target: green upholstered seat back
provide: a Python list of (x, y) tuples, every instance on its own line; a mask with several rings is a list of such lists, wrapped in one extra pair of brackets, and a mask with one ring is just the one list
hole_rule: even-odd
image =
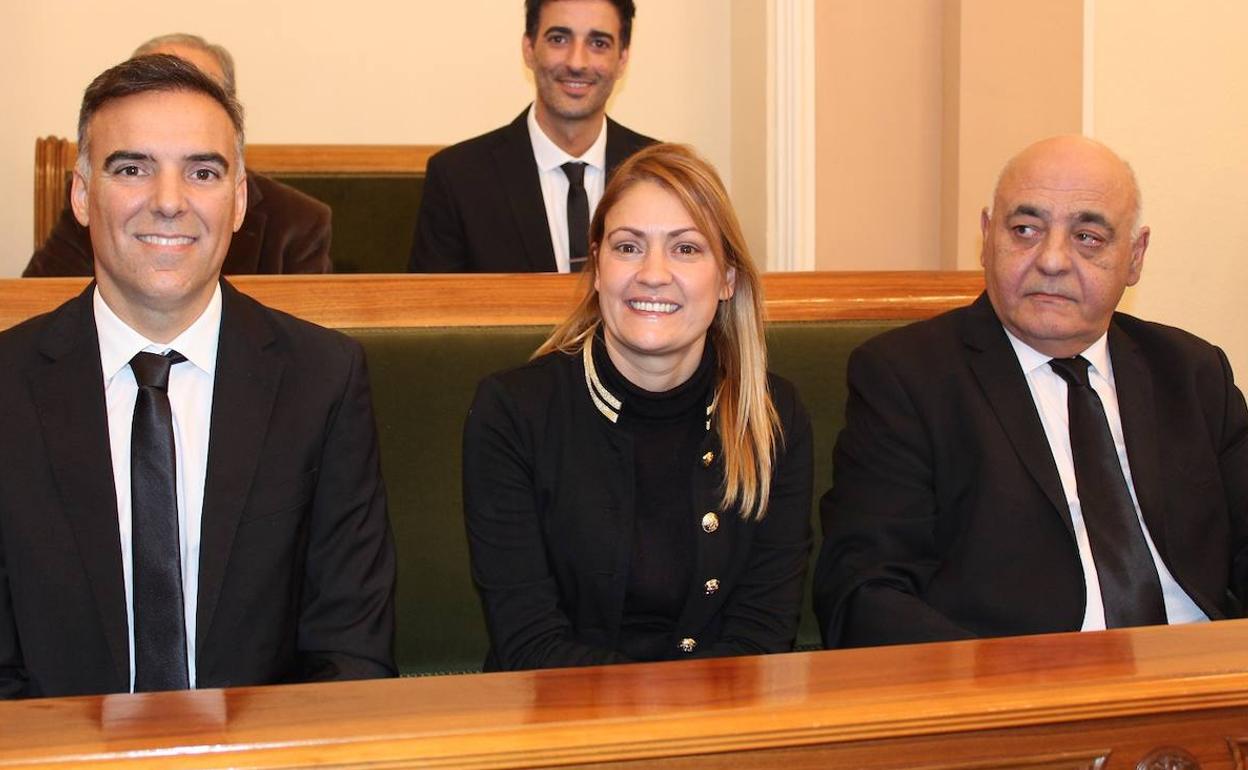
[[(479, 380), (491, 372), (523, 363), (548, 333), (549, 327), (479, 327), (463, 328), (350, 330), (365, 346), (372, 383), (391, 518), (399, 555), (397, 660), (403, 674), (421, 674), (479, 670), (489, 646), (480, 607), (471, 581), (463, 522), (460, 459), (462, 423)], [(898, 323), (894, 322), (822, 322), (773, 325), (768, 334), (772, 370), (796, 383), (813, 419), (815, 438), (815, 504), (830, 484), (832, 447), (843, 420), (845, 393), (844, 369), (849, 352), (864, 340)], [(820, 636), (811, 612), (808, 590), (798, 642), (803, 647), (818, 646)]]
[(424, 180), (424, 175), (378, 174), (353, 173), (347, 174), (286, 173), (271, 176), (325, 203), (332, 209), (331, 257), (335, 273), (400, 273), (406, 271)]
[(834, 444), (844, 422), (844, 407), (847, 396), (845, 373), (849, 352), (871, 337), (903, 323), (896, 321), (831, 321), (833, 322), (773, 324), (768, 331), (769, 369), (794, 383), (811, 417), (814, 436), (814, 469), (812, 509), (814, 540), (803, 599), (803, 609), (797, 640), (798, 649), (817, 649), (821, 644), (820, 632), (811, 606), (811, 585), (815, 562), (822, 539), (818, 513), (819, 498), (830, 488), (832, 480), (832, 456)]

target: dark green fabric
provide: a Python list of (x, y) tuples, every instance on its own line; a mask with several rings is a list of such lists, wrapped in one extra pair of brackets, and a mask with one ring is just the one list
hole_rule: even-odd
[[(469, 328), (349, 330), (366, 348), (381, 442), (383, 472), (389, 493), (390, 513), (399, 555), (397, 663), (404, 675), (480, 670), (488, 645), (481, 609), (471, 581), (463, 522), (460, 455), (462, 424), (479, 379), (492, 372), (523, 363), (549, 332), (549, 327), (477, 327)], [(815, 504), (830, 484), (832, 447), (843, 421), (846, 360), (851, 349), (900, 322), (824, 322), (773, 325), (768, 333), (771, 369), (795, 383), (813, 419), (815, 444)], [(799, 647), (818, 647), (820, 637), (810, 606), (808, 587), (798, 639)], [(817, 554), (819, 528), (816, 517), (816, 549)]]
[(832, 480), (832, 455), (835, 441), (844, 423), (844, 407), (847, 396), (846, 367), (850, 352), (871, 337), (903, 324), (897, 321), (845, 322), (774, 324), (768, 330), (769, 369), (794, 383), (811, 416), (814, 439), (813, 522), (814, 542), (803, 597), (803, 607), (797, 640), (798, 649), (818, 649), (821, 645), (820, 634), (811, 603), (811, 582), (813, 578), (814, 564), (822, 538), (818, 509), (820, 497), (830, 488)]
[(424, 180), (423, 175), (340, 174), (285, 174), (271, 176), (325, 203), (332, 209), (331, 259), (336, 273), (406, 273)]

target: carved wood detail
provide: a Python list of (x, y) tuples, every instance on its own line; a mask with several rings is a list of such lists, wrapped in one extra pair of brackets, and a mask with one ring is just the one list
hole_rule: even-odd
[(1179, 747), (1168, 746), (1155, 749), (1137, 763), (1136, 770), (1201, 770), (1201, 766), (1198, 760), (1190, 753)]
[(1239, 738), (1228, 738), (1227, 743), (1231, 754), (1234, 770), (1248, 770), (1248, 737), (1241, 737)]

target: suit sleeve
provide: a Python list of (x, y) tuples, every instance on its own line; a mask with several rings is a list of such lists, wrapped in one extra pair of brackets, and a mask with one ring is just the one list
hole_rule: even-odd
[(469, 271), (467, 235), (464, 230), (464, 222), (460, 213), (441, 158), (435, 154), (428, 163), (408, 269), (411, 273), (453, 273)]
[(23, 272), (22, 277), (92, 276), (94, 271), (93, 253), (88, 230), (77, 222), (67, 201), (66, 205), (45, 242), (35, 251)]
[(813, 445), (810, 417), (790, 386), (785, 383), (786, 397), (775, 399), (778, 407), (782, 405), (783, 444), (777, 450), (767, 513), (754, 532), (747, 565), (721, 610), (723, 625), (719, 640), (706, 651), (711, 656), (784, 652), (792, 650), (800, 616), (801, 601), (811, 545), (811, 516)]
[(1229, 588), (1241, 613), (1248, 604), (1248, 412), (1243, 395), (1234, 382), (1231, 366), (1224, 353), (1219, 349), (1217, 353), (1223, 377), (1225, 399), (1223, 403), (1221, 432), (1222, 440), (1218, 450), (1218, 460), (1230, 517), (1231, 545), (1231, 579)]
[(465, 424), (463, 455), (463, 485), (466, 523), (473, 578), (481, 598), (494, 661), (504, 670), (593, 665), (628, 661), (612, 650), (590, 646), (577, 640), (573, 624), (561, 608), (559, 588), (547, 560), (534, 480), (534, 448), (512, 401), (500, 383), (488, 378), (478, 389)]
[(21, 697), (26, 693), (27, 679), (22, 651), (17, 631), (9, 585), (8, 568), (4, 554), (3, 532), (0, 532), (0, 699), (5, 699)]
[(814, 579), (814, 603), (826, 647), (860, 646), (969, 638), (973, 635), (921, 599), (941, 560), (935, 542), (937, 507), (931, 440), (925, 435), (924, 422), (888, 359), (866, 346), (855, 351), (849, 359), (846, 423), (834, 450), (834, 487), (822, 498), (820, 509), (824, 539)]
[(388, 677), (395, 675), (394, 650), (396, 555), (387, 514), (387, 500), (380, 472), (377, 436), (363, 352), (358, 343), (348, 342), (350, 353), (349, 372), (340, 402), (328, 421), (310, 525), (298, 634), (301, 678), (305, 681)]

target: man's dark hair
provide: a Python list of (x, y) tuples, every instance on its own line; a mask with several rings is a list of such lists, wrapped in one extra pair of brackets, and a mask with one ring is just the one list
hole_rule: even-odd
[(80, 110), (78, 125), (78, 150), (80, 159), (87, 157), (87, 127), (91, 118), (109, 102), (130, 96), (152, 92), (186, 91), (204, 94), (220, 104), (229, 117), (237, 133), (238, 146), (241, 152), (244, 129), (242, 105), (225, 91), (222, 85), (185, 60), (166, 54), (154, 54), (129, 59), (98, 75), (85, 90)]
[[(620, 49), (626, 49), (630, 46), (633, 20), (635, 13), (635, 4), (633, 0), (610, 0), (617, 12), (620, 22)], [(525, 35), (531, 40), (535, 40), (538, 33), (538, 27), (541, 8), (546, 4), (557, 0), (525, 0)]]

